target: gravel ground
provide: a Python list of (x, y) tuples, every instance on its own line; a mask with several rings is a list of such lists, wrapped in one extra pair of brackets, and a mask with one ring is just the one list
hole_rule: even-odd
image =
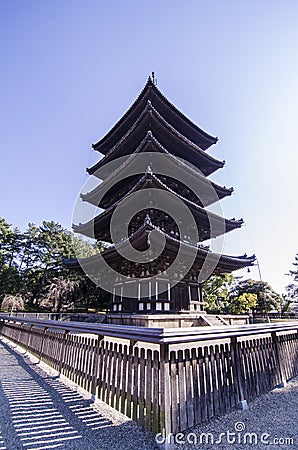
[[(33, 450), (58, 448), (62, 449), (85, 450), (156, 450), (154, 435), (135, 425), (132, 421), (100, 401), (94, 404), (78, 389), (64, 384), (51, 369), (44, 370), (36, 360), (21, 352), (16, 352), (12, 344), (7, 345), (7, 340), (0, 338), (0, 450), (17, 450), (22, 449)], [(250, 449), (298, 449), (298, 427), (297, 423), (298, 401), (298, 376), (284, 388), (275, 390), (258, 398), (249, 404), (249, 409), (244, 411), (235, 410), (206, 424), (191, 429), (177, 437), (181, 440), (175, 444), (175, 450), (205, 449), (233, 450)]]

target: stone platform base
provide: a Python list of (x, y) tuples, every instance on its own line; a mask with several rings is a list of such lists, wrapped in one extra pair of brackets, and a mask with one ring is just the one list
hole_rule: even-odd
[(188, 327), (209, 326), (203, 319), (204, 313), (202, 314), (157, 314), (148, 315), (134, 314), (120, 314), (118, 313), (114, 314), (112, 313), (107, 315), (107, 324), (122, 325), (137, 326), (155, 328), (173, 328)]
[(219, 326), (236, 325), (248, 323), (248, 316), (240, 316), (234, 315), (224, 316), (219, 316), (209, 315), (203, 312), (201, 313), (192, 313), (170, 314), (131, 314), (111, 313), (106, 315), (106, 323), (116, 325), (138, 326), (152, 328), (177, 328), (190, 327), (213, 326)]

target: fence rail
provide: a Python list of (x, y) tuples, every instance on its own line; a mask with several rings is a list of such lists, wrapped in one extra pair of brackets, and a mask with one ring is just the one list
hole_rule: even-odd
[(162, 432), (166, 434), (179, 432), (208, 420), (214, 416), (221, 415), (238, 405), (244, 403), (282, 383), (298, 374), (298, 323), (248, 325), (227, 327), (174, 329), (128, 327), (114, 325), (65, 323), (35, 319), (23, 319), (18, 317), (2, 316), (0, 320), (0, 333), (21, 346), (94, 395), (154, 433)]

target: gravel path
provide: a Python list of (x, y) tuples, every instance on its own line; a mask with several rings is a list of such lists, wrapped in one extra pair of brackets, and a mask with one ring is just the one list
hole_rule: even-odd
[[(57, 448), (79, 450), (157, 450), (154, 436), (102, 402), (94, 404), (79, 392), (61, 382), (54, 372), (50, 370), (44, 371), (37, 362), (25, 355), (14, 351), (12, 344), (8, 345), (6, 339), (0, 339), (0, 450), (32, 450)], [(282, 389), (276, 389), (259, 397), (249, 404), (249, 409), (245, 411), (235, 410), (206, 424), (191, 429), (186, 433), (179, 436), (180, 441), (175, 446), (175, 450), (212, 449), (236, 450), (249, 449), (298, 449), (298, 427), (297, 423), (298, 407), (298, 376)]]

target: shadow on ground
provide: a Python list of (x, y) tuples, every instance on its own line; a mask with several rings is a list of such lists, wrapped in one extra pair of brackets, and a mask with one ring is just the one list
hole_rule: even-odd
[(147, 450), (156, 448), (152, 434), (137, 426), (134, 422), (118, 418), (114, 419), (108, 418), (111, 414), (100, 411), (100, 405), (92, 406), (91, 400), (86, 400), (78, 393), (62, 383), (57, 377), (49, 375), (40, 368), (37, 363), (32, 363), (29, 358), (16, 352), (0, 339), (0, 450), (16, 450), (21, 449), (32, 450), (61, 448), (59, 449), (88, 450)]

